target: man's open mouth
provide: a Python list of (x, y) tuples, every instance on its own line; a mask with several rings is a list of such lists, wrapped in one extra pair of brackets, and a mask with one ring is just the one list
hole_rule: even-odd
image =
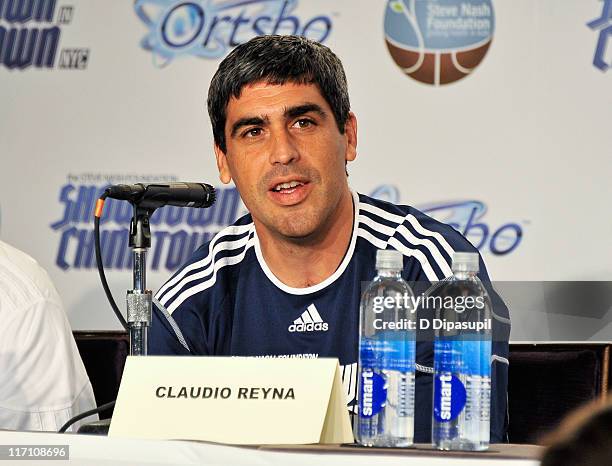
[(273, 187), (272, 191), (284, 194), (290, 194), (294, 192), (298, 188), (305, 185), (306, 183), (299, 181), (290, 181), (288, 182), (280, 183)]
[(312, 184), (309, 180), (302, 178), (293, 178), (286, 177), (284, 178), (278, 178), (270, 182), (268, 194), (272, 200), (279, 205), (288, 206), (296, 205), (302, 202), (309, 194), (312, 188)]

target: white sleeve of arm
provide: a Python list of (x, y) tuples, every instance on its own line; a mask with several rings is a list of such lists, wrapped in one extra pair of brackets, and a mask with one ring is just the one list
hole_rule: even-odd
[[(53, 300), (42, 300), (32, 305), (25, 313), (16, 313), (14, 317), (4, 324), (3, 337), (0, 341), (0, 368), (2, 380), (0, 387), (0, 429), (56, 431), (68, 420), (78, 414), (96, 407), (92, 388), (74, 340), (68, 320), (60, 303)], [(97, 415), (87, 418), (76, 424), (70, 430), (76, 430), (81, 423), (98, 419)]]

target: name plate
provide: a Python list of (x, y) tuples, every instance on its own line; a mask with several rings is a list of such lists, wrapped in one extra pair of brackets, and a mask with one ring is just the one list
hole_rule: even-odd
[(324, 359), (160, 356), (127, 358), (108, 436), (154, 439), (200, 440), (240, 445), (340, 443), (354, 442), (337, 359)]

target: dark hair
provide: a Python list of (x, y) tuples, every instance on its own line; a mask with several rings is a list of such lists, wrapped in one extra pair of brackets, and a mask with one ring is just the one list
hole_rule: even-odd
[(541, 466), (575, 466), (579, 465), (600, 466), (608, 466), (612, 464), (612, 407), (609, 403), (603, 406), (599, 400), (572, 414), (568, 417), (546, 443), (553, 441), (542, 456)]
[(341, 61), (328, 47), (300, 36), (265, 35), (256, 37), (234, 49), (221, 63), (211, 82), (208, 95), (208, 111), (212, 125), (215, 144), (226, 153), (226, 143), (224, 129), (226, 121), (226, 108), (231, 97), (239, 98), (243, 87), (254, 82), (266, 81), (271, 84), (284, 84), (288, 82), (303, 84), (316, 84), (332, 110), (339, 130), (343, 134), (350, 108), (346, 78)]

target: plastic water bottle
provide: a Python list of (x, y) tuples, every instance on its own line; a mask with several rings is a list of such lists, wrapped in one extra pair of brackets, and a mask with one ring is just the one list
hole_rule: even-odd
[(366, 446), (403, 447), (412, 445), (414, 434), (415, 352), (416, 321), (414, 295), (409, 285), (402, 279), (403, 257), (399, 251), (379, 250), (376, 257), (376, 266), (378, 274), (363, 292), (360, 309), (360, 331), (358, 412), (355, 422), (355, 435), (358, 442)]
[(491, 302), (483, 285), (477, 276), (479, 256), (475, 253), (455, 253), (452, 266), (453, 277), (434, 285), (428, 294), (429, 299), (436, 297), (434, 327), (435, 331), (434, 354), (434, 390), (432, 432), (432, 444), (439, 449), (480, 451), (488, 449), (490, 436), (491, 348)]

